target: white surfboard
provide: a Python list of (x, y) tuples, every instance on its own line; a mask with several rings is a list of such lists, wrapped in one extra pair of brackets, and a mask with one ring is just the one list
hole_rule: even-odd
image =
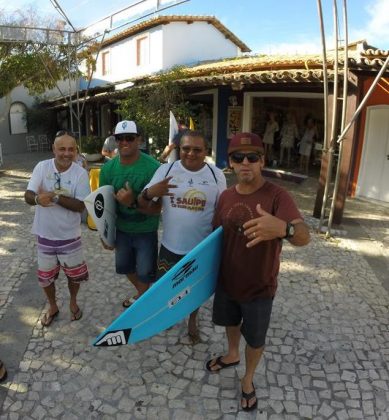
[(110, 185), (106, 185), (97, 189), (88, 195), (84, 200), (87, 211), (92, 218), (94, 222), (102, 240), (109, 246), (115, 246), (116, 228), (116, 201), (114, 197), (114, 188)]

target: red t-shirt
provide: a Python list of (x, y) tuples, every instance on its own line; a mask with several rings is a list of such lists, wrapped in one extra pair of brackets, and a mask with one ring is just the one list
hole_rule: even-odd
[(249, 240), (244, 236), (242, 225), (251, 219), (259, 217), (255, 205), (260, 204), (263, 210), (287, 222), (302, 217), (289, 193), (281, 187), (266, 181), (261, 188), (250, 194), (239, 194), (234, 186), (224, 191), (220, 196), (213, 221), (214, 227), (223, 226), (224, 231), (222, 261), (219, 276), (219, 283), (230, 297), (240, 302), (250, 301), (259, 297), (267, 298), (274, 297), (277, 287), (277, 277), (279, 270), (282, 240), (278, 239), (264, 241), (251, 248), (245, 247)]

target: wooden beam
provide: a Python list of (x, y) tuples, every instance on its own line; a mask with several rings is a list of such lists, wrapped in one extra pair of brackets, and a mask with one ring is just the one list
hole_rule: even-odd
[[(333, 220), (333, 224), (340, 224), (342, 221), (350, 176), (352, 164), (352, 156), (354, 141), (354, 134), (355, 130), (353, 125), (349, 130), (344, 140), (342, 161), (340, 167), (340, 178), (337, 196), (335, 199), (335, 210)], [(317, 218), (320, 218), (323, 201), (324, 190), (327, 177), (328, 157), (328, 153), (323, 153), (318, 189), (316, 195), (313, 216)], [(351, 118), (357, 107), (357, 88), (349, 86), (349, 91), (347, 108), (346, 123), (351, 120)], [(329, 114), (331, 114), (333, 105), (333, 94), (329, 94)], [(329, 209), (331, 204), (331, 200), (328, 200), (325, 218), (329, 213)], [(335, 176), (334, 172), (330, 183), (332, 184)], [(329, 188), (329, 192), (331, 197), (333, 188)], [(331, 128), (330, 125), (327, 129), (329, 134), (331, 132)], [(336, 161), (334, 164), (334, 169), (336, 166)]]
[[(342, 222), (345, 204), (351, 172), (353, 147), (356, 139), (354, 133), (356, 133), (355, 124), (352, 124), (343, 141), (343, 148), (342, 159), (340, 163), (340, 175), (338, 191), (335, 200), (335, 209), (333, 219), (333, 224), (339, 224)], [(347, 101), (346, 123), (350, 121), (357, 107), (357, 95), (354, 88), (353, 90), (348, 96)]]
[[(324, 192), (327, 177), (328, 159), (329, 153), (324, 151), (322, 157), (321, 164), (321, 168), (320, 172), (319, 181), (314, 207), (313, 214), (314, 217), (320, 219), (321, 214), (321, 210), (323, 202)], [(333, 92), (328, 94), (328, 115), (331, 116), (333, 107)], [(331, 136), (331, 118), (328, 118), (327, 129), (328, 136)], [(328, 212), (325, 213), (328, 214)]]

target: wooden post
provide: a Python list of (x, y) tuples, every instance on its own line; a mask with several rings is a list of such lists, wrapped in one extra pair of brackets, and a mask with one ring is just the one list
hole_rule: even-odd
[[(340, 171), (339, 186), (336, 198), (335, 199), (335, 209), (333, 219), (333, 224), (340, 224), (342, 221), (347, 194), (351, 170), (351, 161), (354, 143), (355, 122), (348, 131), (344, 139), (342, 158), (340, 165)], [(355, 92), (349, 92), (346, 117), (346, 122), (350, 121), (357, 107), (357, 96)]]
[[(333, 221), (334, 224), (340, 224), (342, 221), (347, 194), (351, 168), (351, 161), (354, 139), (354, 124), (349, 130), (344, 140), (342, 161), (340, 168), (340, 176), (339, 187), (336, 199)], [(323, 202), (324, 187), (326, 182), (328, 159), (328, 153), (322, 155), (322, 161), (318, 187), (314, 206), (313, 217), (320, 218), (322, 204)], [(357, 105), (357, 100), (356, 89), (350, 89), (349, 91), (347, 109), (346, 123), (350, 120), (356, 109)], [(333, 97), (332, 93), (329, 97), (329, 113), (331, 113), (333, 104)], [(327, 127), (329, 134), (331, 131), (331, 127)], [(328, 215), (330, 203), (328, 203)], [(329, 189), (331, 195), (332, 188)]]

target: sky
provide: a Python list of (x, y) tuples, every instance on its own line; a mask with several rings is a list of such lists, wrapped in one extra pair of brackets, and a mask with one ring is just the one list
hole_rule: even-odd
[[(280, 53), (290, 54), (320, 52), (321, 46), (320, 30), (317, 6), (317, 0), (191, 0), (166, 10), (161, 14), (176, 14), (211, 15), (216, 17), (251, 49), (253, 53), (273, 54)], [(389, 49), (389, 0), (347, 0), (347, 6), (349, 42), (365, 39), (371, 45), (381, 49)], [(135, 0), (57, 0), (73, 25), (77, 28), (85, 27), (131, 4)], [(0, 11), (14, 12), (18, 9), (26, 10), (30, 6), (37, 10), (40, 16), (56, 16), (60, 17), (50, 0), (0, 0)], [(333, 0), (322, 0), (327, 48), (334, 49), (333, 36)], [(338, 0), (338, 9), (341, 38), (344, 39), (343, 30), (343, 0)]]

